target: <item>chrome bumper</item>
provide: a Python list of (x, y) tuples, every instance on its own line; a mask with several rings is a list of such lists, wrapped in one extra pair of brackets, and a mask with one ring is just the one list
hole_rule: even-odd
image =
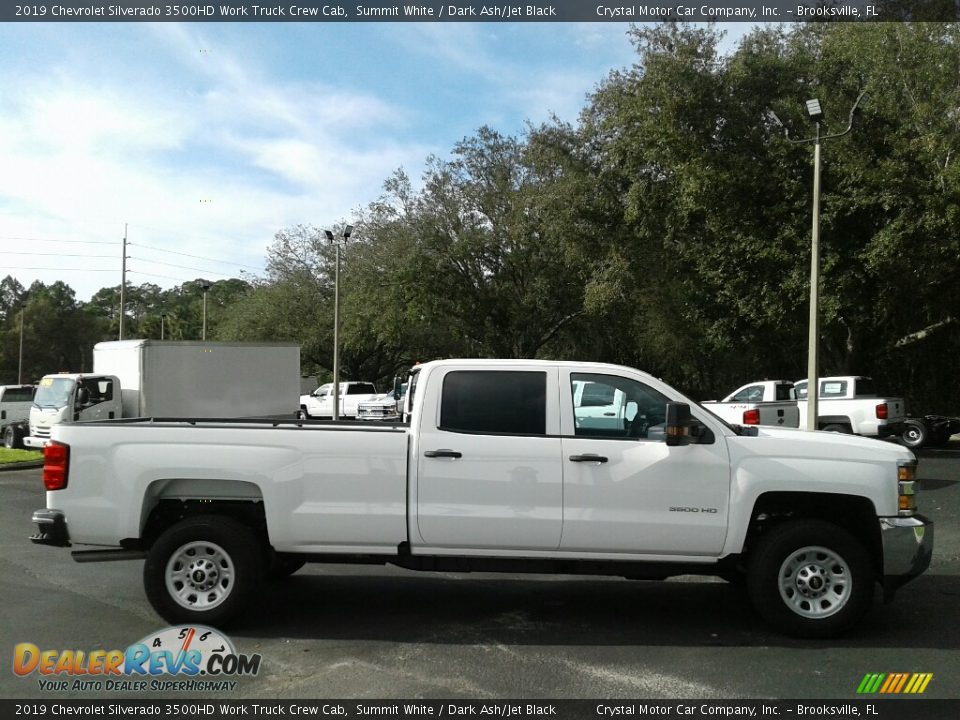
[(922, 515), (910, 517), (896, 517), (880, 518), (880, 525), (883, 554), (883, 572), (882, 583), (886, 600), (892, 598), (894, 592), (905, 583), (921, 574), (929, 567), (932, 555), (934, 542), (934, 524)]

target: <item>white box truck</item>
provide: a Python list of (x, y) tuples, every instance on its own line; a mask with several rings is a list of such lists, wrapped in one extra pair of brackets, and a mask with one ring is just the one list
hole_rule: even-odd
[(93, 350), (93, 373), (53, 373), (42, 378), (30, 412), (29, 433), (23, 443), (29, 447), (42, 448), (49, 440), (51, 427), (65, 421), (107, 420), (138, 417), (211, 419), (222, 418), (290, 416), (298, 405), (300, 368), (298, 344), (159, 341), (141, 339), (98, 343)]

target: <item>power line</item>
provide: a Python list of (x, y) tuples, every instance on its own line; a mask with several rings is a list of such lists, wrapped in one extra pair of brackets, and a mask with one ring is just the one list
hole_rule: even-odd
[(254, 269), (262, 272), (264, 270), (258, 267), (232, 261), (193, 255), (176, 251), (172, 251), (147, 245), (140, 243), (129, 243), (129, 245), (133, 245), (151, 250), (189, 257), (195, 259), (199, 259), (229, 265), (234, 265)]
[(132, 260), (138, 260), (142, 262), (161, 265), (183, 269), (187, 269), (227, 277), (232, 277), (228, 274), (206, 269), (192, 267), (179, 265), (133, 256), (127, 256)]
[(116, 272), (115, 268), (107, 269), (95, 269), (71, 267), (47, 267), (25, 266), (12, 266), (4, 269), (15, 270), (47, 270), (68, 271), (89, 272)]
[(39, 242), (68, 243), (93, 244), (98, 244), (119, 245), (122, 243), (118, 241), (90, 241), (66, 239), (58, 239), (31, 237), (12, 236), (0, 236), (0, 240), (17, 240)]
[(107, 258), (115, 258), (115, 255), (87, 254), (46, 253), (40, 252), (41, 253), (16, 251), (0, 251), (0, 254), (17, 255), (40, 256), (69, 257)]
[(141, 275), (153, 277), (158, 277), (176, 281), (182, 283), (187, 282), (191, 282), (191, 280), (153, 273), (149, 273), (138, 271), (128, 269), (128, 273), (136, 274)]

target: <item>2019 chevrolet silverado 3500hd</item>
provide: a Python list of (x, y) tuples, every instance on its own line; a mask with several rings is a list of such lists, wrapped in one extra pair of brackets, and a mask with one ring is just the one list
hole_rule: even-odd
[(410, 569), (604, 574), (644, 579), (691, 573), (743, 577), (757, 611), (783, 632), (804, 636), (830, 637), (847, 629), (868, 611), (877, 582), (887, 594), (928, 568), (933, 545), (933, 525), (916, 511), (915, 456), (900, 446), (846, 435), (785, 429), (731, 427), (650, 374), (608, 364), (515, 360), (443, 360), (418, 366), (410, 376), (403, 423), (225, 420), (139, 420), (57, 424), (45, 452), (46, 508), (33, 514), (40, 531), (31, 540), (54, 546), (95, 546), (73, 554), (77, 560), (143, 558), (147, 599), (167, 621), (222, 625), (238, 615), (265, 574), (293, 572), (304, 562), (387, 562)]

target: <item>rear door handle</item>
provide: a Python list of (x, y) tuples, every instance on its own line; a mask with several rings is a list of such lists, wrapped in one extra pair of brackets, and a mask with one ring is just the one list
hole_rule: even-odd
[(440, 457), (458, 458), (462, 458), (462, 453), (458, 451), (447, 449), (440, 449), (436, 450), (429, 450), (424, 452), (424, 456), (430, 458), (442, 458)]
[(590, 462), (605, 463), (609, 461), (607, 457), (594, 454), (582, 454), (580, 455), (573, 455), (569, 456), (569, 460), (573, 462)]

